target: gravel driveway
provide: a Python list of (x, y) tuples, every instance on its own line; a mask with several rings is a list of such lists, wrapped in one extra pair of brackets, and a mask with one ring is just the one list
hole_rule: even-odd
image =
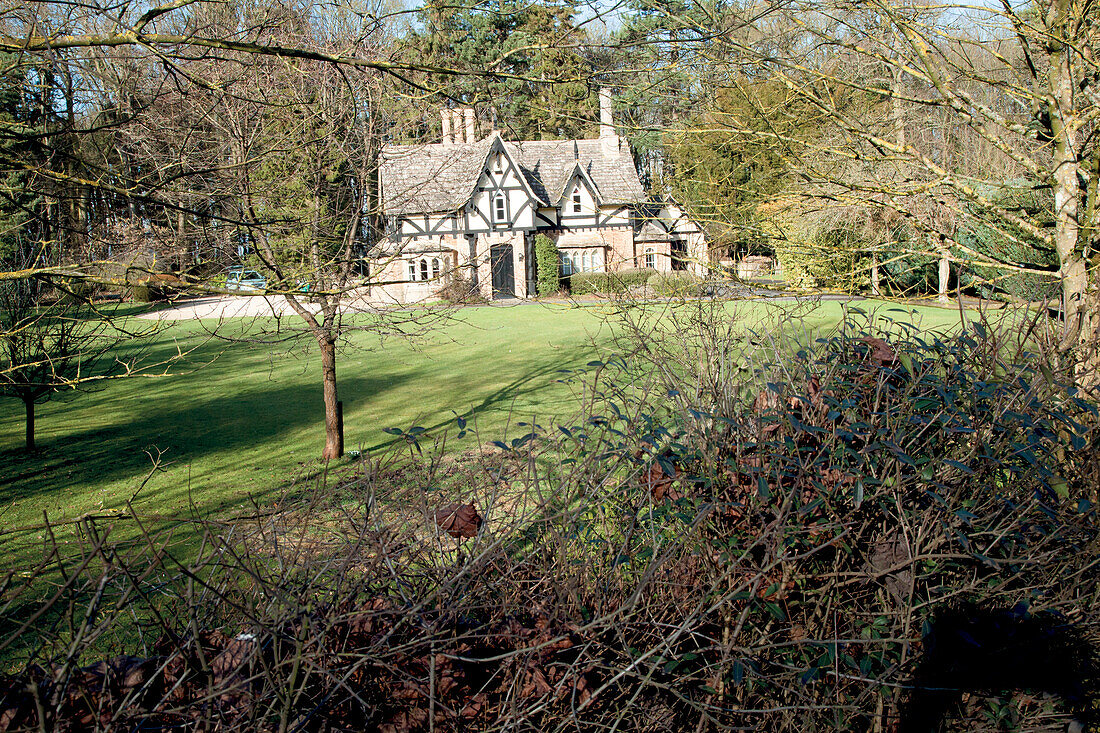
[[(153, 312), (142, 314), (139, 318), (154, 320), (183, 320), (270, 317), (277, 316), (296, 315), (283, 296), (279, 295), (244, 295), (216, 296), (183, 299)], [(376, 299), (363, 296), (348, 296), (343, 307), (350, 310), (364, 311), (373, 309), (381, 304)], [(318, 306), (305, 302), (306, 307), (313, 311), (317, 311)]]

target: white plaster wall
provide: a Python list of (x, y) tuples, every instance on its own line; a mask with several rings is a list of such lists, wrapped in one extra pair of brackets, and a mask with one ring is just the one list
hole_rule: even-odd
[[(562, 227), (592, 225), (596, 223), (597, 206), (592, 193), (588, 188), (585, 182), (578, 176), (574, 176), (565, 188), (565, 192), (561, 202), (559, 218)], [(573, 195), (579, 191), (581, 198), (581, 213), (575, 213)], [(557, 192), (549, 192), (551, 196)]]
[[(479, 212), (488, 222), (493, 223), (492, 201), (494, 193), (502, 186), (518, 186), (515, 190), (505, 191), (508, 198), (508, 216), (512, 222), (511, 227), (528, 229), (534, 227), (534, 205), (523, 206), (531, 202), (530, 198), (519, 179), (516, 171), (513, 169), (501, 175), (484, 170), (479, 180), (477, 189), (471, 200), (470, 209)], [(481, 219), (475, 216), (470, 216), (470, 227), (471, 231), (498, 231), (498, 227), (494, 224), (490, 230)]]
[(605, 206), (600, 208), (600, 221), (606, 225), (621, 226), (629, 226), (631, 223), (630, 209), (626, 207), (614, 206)]

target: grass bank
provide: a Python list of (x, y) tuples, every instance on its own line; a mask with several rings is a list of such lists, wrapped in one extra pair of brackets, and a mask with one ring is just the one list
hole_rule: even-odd
[[(131, 502), (145, 516), (167, 519), (192, 510), (205, 517), (238, 511), (278, 496), (287, 485), (321, 470), (317, 459), (323, 442), (322, 407), (318, 359), (305, 341), (299, 347), (227, 342), (209, 338), (209, 322), (182, 322), (161, 333), (150, 346), (150, 359), (162, 358), (179, 349), (194, 349), (173, 375), (113, 381), (97, 392), (64, 396), (39, 408), (39, 453), (27, 456), (21, 451), (22, 411), (14, 399), (0, 404), (0, 547), (25, 534), (14, 530), (38, 526), (46, 515), (53, 522), (69, 522), (90, 513), (111, 514)], [(567, 417), (577, 409), (571, 386), (561, 382), (561, 371), (581, 367), (610, 342), (607, 308), (526, 305), (463, 309), (449, 326), (415, 342), (356, 333), (338, 360), (339, 389), (344, 404), (347, 448), (370, 450), (392, 441), (384, 427), (439, 429), (461, 416), (474, 428), (469, 439), (506, 439), (510, 424), (536, 416), (541, 420)], [(904, 309), (864, 302), (862, 308), (878, 307), (902, 321), (917, 321), (924, 329), (948, 329), (959, 323), (957, 311), (928, 308)], [(825, 302), (799, 315), (796, 326), (808, 333), (830, 330), (841, 319), (841, 303)], [(739, 304), (731, 311), (750, 322), (773, 308), (791, 308), (790, 304), (771, 305)], [(25, 561), (26, 551), (8, 553), (8, 561)]]

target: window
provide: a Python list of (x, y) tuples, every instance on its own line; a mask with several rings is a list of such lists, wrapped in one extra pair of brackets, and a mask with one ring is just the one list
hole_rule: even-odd
[(408, 262), (409, 274), (408, 278), (411, 282), (416, 280), (416, 265), (415, 261), (411, 260)]
[(655, 269), (655, 261), (654, 252), (652, 248), (647, 248), (645, 252), (644, 261), (644, 268)]
[(567, 250), (560, 253), (561, 268), (563, 277), (583, 272), (595, 272), (603, 270), (603, 259), (600, 250)]
[(421, 280), (427, 280), (429, 276), (428, 271), (428, 264), (427, 259), (422, 259), (419, 261), (420, 277)]
[(572, 207), (573, 213), (582, 213), (582, 196), (579, 187), (573, 191), (574, 192), (572, 196)]
[(432, 278), (435, 279), (439, 277), (440, 269), (440, 260), (437, 258), (433, 258), (431, 262), (431, 270)]
[(494, 223), (505, 223), (507, 220), (507, 211), (505, 195), (500, 191), (493, 196), (493, 219)]

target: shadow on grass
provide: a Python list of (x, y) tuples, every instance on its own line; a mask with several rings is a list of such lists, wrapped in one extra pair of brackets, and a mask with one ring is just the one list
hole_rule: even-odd
[[(484, 397), (481, 401), (462, 412), (454, 412), (450, 416), (425, 425), (419, 425), (429, 434), (456, 424), (456, 419), (460, 418), (471, 423), (479, 417), (496, 410), (502, 406), (511, 404), (522, 397), (534, 394), (550, 387), (556, 379), (547, 379), (563, 376), (563, 365), (559, 362), (542, 364), (512, 380)], [(382, 451), (402, 445), (407, 439), (400, 437), (378, 442), (365, 448), (371, 452)], [(487, 440), (502, 440), (506, 437), (502, 434), (482, 436)], [(526, 419), (532, 417), (529, 411), (524, 411), (520, 419)], [(380, 427), (394, 427), (404, 429), (412, 426), (386, 425)], [(587, 352), (578, 351), (582, 356)], [(545, 416), (539, 415), (540, 420)]]
[[(18, 449), (0, 453), (0, 504), (54, 492), (64, 486), (76, 486), (132, 477), (136, 484), (153, 466), (148, 452), (165, 451), (165, 461), (194, 461), (214, 453), (241, 453), (242, 460), (258, 460), (263, 457), (252, 452), (258, 446), (276, 440), (289, 430), (314, 423), (323, 424), (323, 407), (319, 386), (273, 385), (219, 399), (215, 397), (199, 402), (191, 401), (182, 409), (168, 402), (130, 422), (54, 437), (43, 442), (39, 453), (29, 455)], [(373, 379), (346, 376), (341, 379), (342, 392), (362, 399), (383, 389), (389, 389), (405, 380), (400, 377)]]
[[(257, 445), (276, 442), (294, 428), (322, 421), (320, 386), (294, 384), (269, 386), (233, 396), (230, 410), (225, 401), (213, 398), (172, 410), (171, 406), (130, 422), (55, 438), (46, 445), (46, 454), (28, 457), (17, 451), (0, 452), (0, 503), (40, 496), (54, 499), (54, 493), (68, 486), (102, 482), (108, 478), (131, 482), (135, 490), (151, 465), (142, 448), (154, 440), (177, 453), (177, 460), (192, 461), (205, 455), (241, 453), (241, 460), (261, 463), (265, 454), (254, 451)], [(161, 516), (142, 522), (149, 531), (161, 533), (176, 558), (192, 557), (206, 532), (219, 531), (216, 522), (239, 514), (241, 496), (218, 491), (203, 496), (201, 504), (180, 507), (174, 515), (162, 510), (162, 497), (143, 494), (137, 505), (160, 512)], [(56, 545), (62, 562), (71, 569), (91, 541), (83, 525), (71, 524), (54, 532), (52, 540), (35, 527), (0, 529), (0, 547), (5, 547), (8, 567), (31, 571)], [(493, 390), (461, 414), (469, 420), (551, 387), (563, 365), (560, 359), (548, 358)], [(61, 575), (56, 557), (0, 620), (0, 641), (15, 632), (23, 620), (36, 612)], [(364, 403), (381, 390), (427, 378), (428, 366), (369, 378), (341, 376), (341, 393), (351, 399), (348, 406)], [(251, 495), (260, 503), (288, 497), (305, 484), (318, 480), (325, 466), (316, 460), (294, 475)], [(143, 541), (138, 525), (131, 519), (103, 519), (96, 526), (111, 532), (123, 555), (142, 549)], [(0, 658), (0, 668), (34, 653), (36, 631), (32, 629)], [(65, 613), (51, 609), (35, 624), (51, 638), (59, 633), (56, 627)], [(454, 421), (454, 416), (433, 422), (431, 430), (442, 428)], [(128, 488), (112, 508), (123, 508), (131, 492)], [(269, 462), (263, 469), (279, 469)], [(193, 435), (204, 430), (201, 440)]]
[[(217, 364), (215, 369), (189, 377), (201, 381), (201, 391), (182, 381), (162, 388), (151, 398), (136, 389), (80, 398), (97, 401), (92, 410), (120, 419), (94, 428), (42, 437), (39, 453), (27, 455), (19, 447), (0, 452), (0, 517), (5, 505), (24, 504), (19, 522), (5, 521), (0, 529), (0, 546), (7, 544), (18, 531), (38, 529), (42, 512), (29, 516), (28, 504), (71, 519), (91, 509), (99, 513), (122, 509), (154, 465), (151, 456), (162, 453), (164, 462), (178, 464), (167, 487), (161, 477), (141, 496), (140, 507), (165, 517), (189, 512), (191, 481), (196, 486), (196, 508), (205, 516), (217, 515), (251, 497), (261, 501), (286, 491), (290, 485), (313, 479), (323, 469), (311, 447), (292, 434), (314, 425), (320, 441), (324, 415), (320, 384), (307, 383), (301, 374), (282, 382), (245, 382), (242, 390), (241, 371), (256, 374), (256, 365), (233, 356)], [(350, 438), (387, 427), (398, 427), (403, 417), (393, 415), (393, 423), (364, 426), (362, 417), (375, 395), (438, 378), (429, 362), (411, 368), (375, 371), (368, 377), (353, 375), (347, 368), (338, 380)], [(553, 386), (553, 378), (566, 363), (550, 354), (484, 396), (460, 414), (469, 421), (509, 406)], [(428, 430), (435, 431), (452, 423), (455, 417), (444, 414), (449, 405), (444, 399), (434, 407)], [(369, 448), (374, 452), (399, 444), (401, 439), (380, 441)], [(458, 391), (450, 401), (456, 405), (470, 398)], [(89, 487), (111, 485), (89, 499)], [(253, 480), (250, 470), (266, 471), (262, 480)], [(225, 383), (224, 397), (218, 397), (219, 383)], [(296, 450), (309, 460), (294, 461)], [(588, 349), (580, 349), (575, 359), (583, 359)], [(89, 411), (88, 404), (80, 403), (76, 410)]]

